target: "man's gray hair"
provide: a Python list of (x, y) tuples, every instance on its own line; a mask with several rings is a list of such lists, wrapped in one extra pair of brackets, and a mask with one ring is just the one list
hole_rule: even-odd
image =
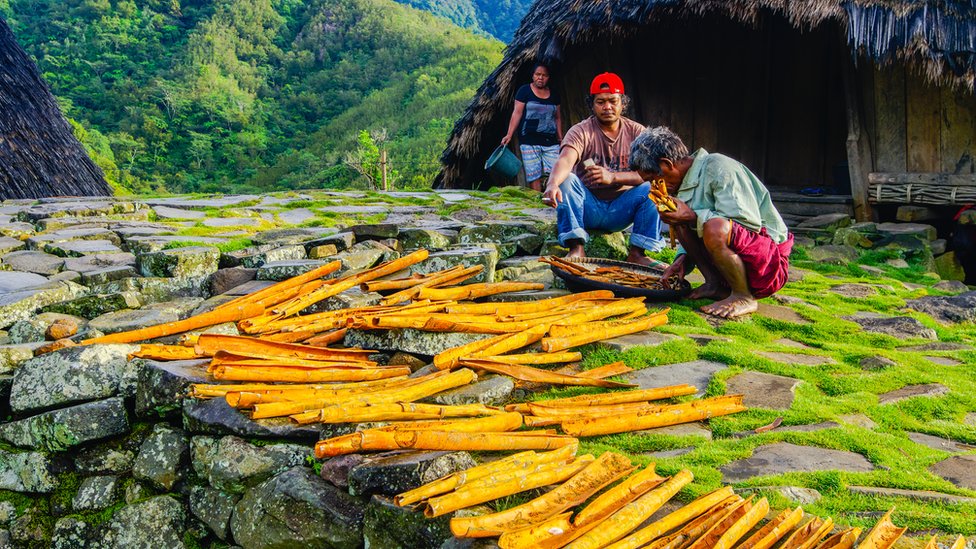
[(689, 152), (687, 147), (677, 135), (667, 127), (663, 126), (645, 128), (632, 143), (630, 152), (629, 169), (633, 171), (642, 171), (656, 174), (660, 173), (659, 163), (663, 158), (675, 162), (688, 156)]

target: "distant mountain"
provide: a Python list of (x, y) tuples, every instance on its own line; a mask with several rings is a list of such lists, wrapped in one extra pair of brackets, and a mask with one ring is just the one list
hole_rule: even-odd
[(398, 2), (445, 17), (461, 27), (484, 32), (493, 36), (506, 43), (510, 41), (522, 18), (529, 9), (534, 0), (397, 0)]
[(391, 165), (405, 185), (426, 186), (439, 169), (438, 158), (453, 124), (487, 74), (500, 62), (502, 43), (458, 27), (436, 16), (385, 0), (0, 0), (0, 15), (7, 20), (18, 42), (34, 59), (68, 117), (76, 122), (75, 131), (114, 185), (134, 191), (225, 192), (362, 185), (364, 179), (344, 161), (349, 153), (374, 154), (374, 136), (385, 128)]

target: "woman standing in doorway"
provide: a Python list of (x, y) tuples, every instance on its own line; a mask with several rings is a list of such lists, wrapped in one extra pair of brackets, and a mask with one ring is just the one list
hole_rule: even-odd
[(502, 146), (508, 144), (518, 128), (520, 149), (527, 182), (532, 189), (539, 191), (543, 190), (543, 178), (548, 176), (559, 154), (559, 145), (563, 135), (560, 117), (560, 101), (558, 95), (549, 88), (550, 75), (547, 65), (537, 64), (534, 68), (531, 83), (521, 86), (515, 96), (514, 107), (507, 133), (501, 141)]

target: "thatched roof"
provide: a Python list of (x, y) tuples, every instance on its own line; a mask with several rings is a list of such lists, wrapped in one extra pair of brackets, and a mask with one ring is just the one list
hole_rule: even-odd
[(474, 162), (486, 158), (483, 149), (496, 141), (494, 134), (483, 143), (485, 127), (502, 111), (507, 118), (515, 90), (522, 82), (515, 79), (526, 72), (526, 65), (539, 61), (560, 64), (565, 47), (582, 41), (592, 42), (605, 37), (625, 37), (633, 35), (643, 26), (678, 16), (693, 17), (709, 14), (753, 25), (764, 12), (784, 17), (798, 30), (809, 29), (830, 21), (847, 28), (847, 42), (853, 57), (863, 56), (880, 65), (896, 62), (908, 63), (939, 84), (950, 83), (973, 92), (976, 69), (976, 0), (614, 0), (537, 0), (523, 20), (501, 63), (481, 86), (466, 112), (457, 122), (441, 160), (445, 167), (434, 186), (448, 188), (468, 184), (472, 174), (481, 170)]
[(92, 161), (72, 131), (34, 63), (16, 42), (6, 22), (0, 17), (0, 199), (19, 198), (36, 198), (67, 195), (84, 196), (110, 195), (111, 191), (104, 179), (103, 172)]

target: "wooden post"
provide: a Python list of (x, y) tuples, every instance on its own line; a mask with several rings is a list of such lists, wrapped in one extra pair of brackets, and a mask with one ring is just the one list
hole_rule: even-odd
[(868, 199), (868, 175), (872, 170), (872, 158), (870, 145), (861, 123), (859, 92), (857, 88), (857, 80), (853, 61), (850, 57), (848, 46), (845, 39), (841, 52), (842, 58), (842, 69), (848, 132), (846, 144), (855, 220), (860, 221), (870, 221), (873, 217), (872, 209)]
[(386, 149), (381, 149), (380, 163), (381, 169), (382, 185), (383, 191), (388, 191), (387, 170), (387, 153)]

